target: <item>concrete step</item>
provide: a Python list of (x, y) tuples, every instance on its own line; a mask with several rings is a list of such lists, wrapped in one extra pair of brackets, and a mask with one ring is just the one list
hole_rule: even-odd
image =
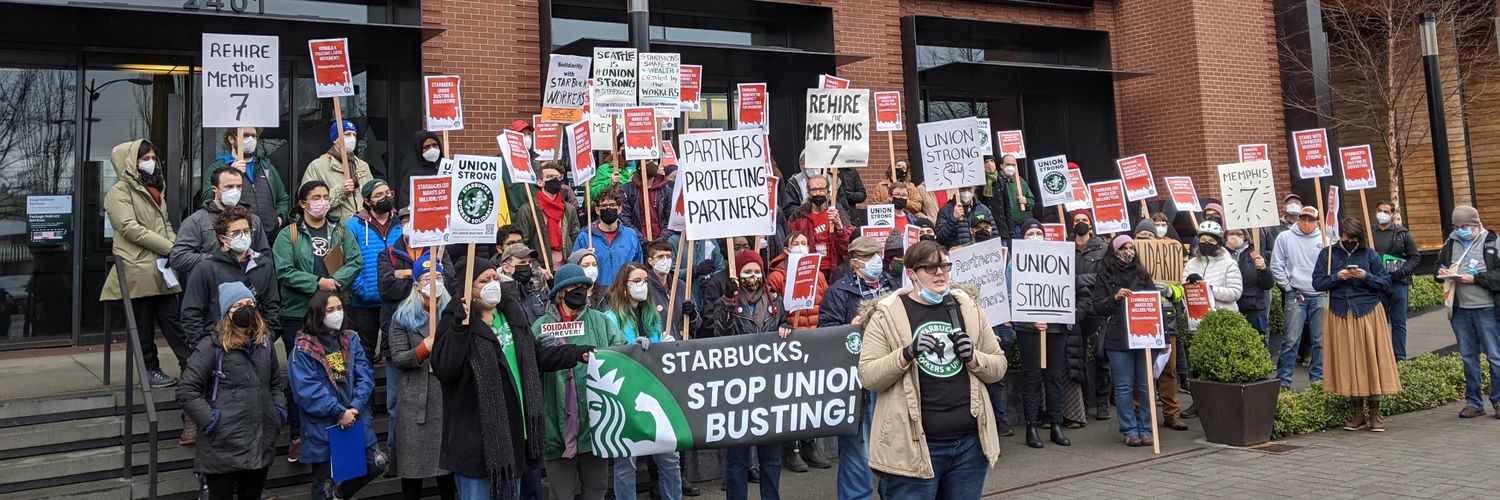
[(116, 478), (44, 488), (6, 495), (6, 498), (17, 500), (74, 499), (121, 500), (130, 500), (132, 493), (132, 482), (122, 479)]

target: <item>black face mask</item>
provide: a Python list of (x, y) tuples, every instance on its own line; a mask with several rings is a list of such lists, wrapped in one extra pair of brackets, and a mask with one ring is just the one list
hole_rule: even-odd
[(607, 209), (603, 209), (599, 211), (599, 220), (606, 225), (613, 224), (618, 220), (619, 214), (619, 210), (614, 208), (609, 208)]
[(562, 188), (562, 180), (558, 178), (545, 180), (543, 184), (543, 189), (548, 193), (552, 195), (558, 194)]
[(896, 180), (901, 181), (905, 181), (907, 178), (907, 169), (896, 169)]
[(586, 305), (588, 297), (588, 288), (578, 287), (564, 292), (563, 301), (564, 305), (573, 310), (580, 310)]
[(512, 278), (522, 283), (530, 283), (533, 277), (533, 273), (531, 265), (520, 265), (515, 267)]
[(904, 210), (908, 203), (908, 198), (892, 198), (892, 203), (897, 211)]
[(1356, 251), (1361, 247), (1361, 243), (1358, 241), (1341, 241), (1340, 243), (1343, 249), (1347, 252), (1352, 253)]
[(987, 241), (991, 239), (992, 235), (990, 231), (980, 230), (982, 231), (976, 231), (974, 235), (976, 241), (981, 242)]
[(231, 314), (231, 322), (235, 327), (245, 328), (252, 325), (256, 316), (256, 310), (254, 306), (243, 306)]
[(1212, 243), (1200, 243), (1199, 248), (1201, 254), (1205, 256), (1218, 256), (1220, 248), (1218, 244)]
[(809, 198), (810, 202), (815, 205), (822, 206), (828, 202), (828, 197), (823, 195), (814, 195)]
[(1084, 222), (1080, 222), (1073, 225), (1073, 231), (1076, 236), (1084, 236), (1088, 235), (1091, 228), (1089, 224)]
[(388, 197), (372, 204), (371, 208), (373, 212), (383, 214), (390, 213), (393, 208), (393, 200)]
[(926, 234), (922, 234), (919, 238), (919, 241), (936, 241), (936, 239), (935, 235)]

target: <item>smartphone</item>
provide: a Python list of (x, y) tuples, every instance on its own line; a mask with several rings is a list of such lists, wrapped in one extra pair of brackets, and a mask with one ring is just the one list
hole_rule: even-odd
[(1359, 269), (1358, 265), (1351, 264), (1344, 267), (1346, 268), (1343, 269), (1350, 270), (1354, 270)]

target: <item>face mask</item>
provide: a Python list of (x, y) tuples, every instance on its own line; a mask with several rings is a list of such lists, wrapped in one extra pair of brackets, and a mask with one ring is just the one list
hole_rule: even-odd
[(908, 198), (892, 198), (891, 202), (895, 209), (899, 211), (901, 210), (905, 210), (908, 204)]
[(525, 148), (529, 151), (533, 149), (533, 138), (529, 135), (525, 135), (523, 138)]
[(1134, 250), (1121, 250), (1116, 253), (1117, 258), (1123, 263), (1128, 263), (1134, 260), (1136, 253)]
[(423, 151), (422, 156), (425, 161), (430, 163), (434, 163), (438, 161), (441, 155), (441, 151), (440, 148), (434, 147), (433, 148), (429, 148)]
[(1085, 236), (1089, 234), (1090, 229), (1090, 225), (1084, 222), (1080, 222), (1073, 225), (1073, 233), (1077, 236)]
[(391, 212), (393, 208), (393, 200), (389, 197), (388, 197), (373, 204), (372, 208), (375, 213), (382, 213), (382, 214)]
[(242, 144), (243, 154), (247, 156), (253, 154), (257, 146), (257, 139), (253, 137), (247, 137), (243, 139)]
[(1300, 204), (1296, 203), (1287, 203), (1284, 209), (1286, 214), (1290, 215), (1294, 215), (1299, 214), (1302, 208)]
[(1360, 242), (1356, 241), (1340, 241), (1341, 245), (1343, 249), (1347, 252), (1352, 253), (1358, 250), (1361, 246)]
[(749, 291), (753, 291), (760, 288), (762, 281), (762, 275), (757, 273), (741, 273), (739, 283), (742, 289)]
[(614, 208), (600, 210), (599, 215), (600, 221), (606, 225), (613, 224), (618, 220), (619, 210)]
[(599, 272), (597, 266), (593, 267), (584, 267), (583, 271), (586, 277), (593, 281), (597, 281), (598, 273)]
[(352, 153), (355, 149), (357, 145), (357, 137), (351, 136), (347, 136), (343, 138), (343, 146), (345, 151)]
[(1472, 228), (1460, 228), (1455, 231), (1455, 235), (1460, 239), (1466, 241), (1471, 240), (1475, 237)]
[(1165, 237), (1168, 231), (1168, 226), (1164, 225), (1155, 225), (1155, 233), (1158, 238)]
[(331, 206), (331, 201), (324, 199), (326, 200), (315, 200), (309, 203), (308, 211), (311, 216), (317, 219), (321, 219), (327, 216)]
[(874, 255), (865, 262), (862, 270), (866, 278), (870, 278), (872, 279), (878, 277), (882, 269), (882, 257), (879, 255)]
[(1045, 235), (1029, 235), (1031, 236), (1027, 236), (1023, 239), (1034, 241), (1041, 241), (1045, 239)]
[(252, 239), (250, 235), (240, 235), (232, 238), (229, 242), (228, 246), (230, 250), (236, 253), (243, 253), (250, 249), (252, 243)]
[(951, 288), (941, 293), (931, 291), (917, 280), (913, 280), (916, 284), (919, 290), (919, 297), (925, 302), (932, 305), (936, 305), (942, 303), (947, 296), (951, 293)]
[(493, 307), (501, 301), (503, 294), (503, 289), (499, 281), (492, 281), (482, 288), (479, 295), (482, 302), (488, 307)]
[(148, 161), (143, 161), (138, 164), (138, 169), (142, 172), (149, 176), (154, 174), (156, 168), (156, 164), (155, 160), (146, 160)]
[(646, 300), (648, 293), (648, 286), (644, 281), (643, 282), (630, 284), (629, 293), (632, 299), (638, 301), (642, 301)]
[(1003, 169), (1003, 173), (1007, 178), (1011, 178), (1016, 175), (1017, 169), (1015, 166), (1007, 165)]
[(653, 264), (653, 269), (660, 274), (666, 274), (671, 271), (673, 262), (671, 258), (662, 258)]
[(960, 193), (960, 200), (964, 203), (970, 203), (974, 197), (974, 193), (970, 191), (964, 191)]
[(323, 326), (331, 330), (341, 330), (344, 318), (344, 312), (341, 310), (326, 314), (323, 320)]
[(254, 305), (248, 305), (240, 308), (231, 314), (231, 321), (233, 325), (242, 328), (250, 327), (254, 322), (256, 315), (256, 310)]
[(935, 235), (929, 234), (923, 234), (919, 237), (919, 241), (936, 241)]
[(992, 233), (987, 230), (979, 230), (974, 233), (974, 237), (976, 241), (980, 242), (989, 241), (992, 237)]
[(896, 180), (901, 181), (905, 181), (907, 177), (907, 169), (902, 168), (896, 170)]
[[(418, 283), (416, 286), (420, 294), (424, 297), (431, 297), (432, 289), (430, 284)], [(444, 285), (442, 280), (438, 280), (436, 283), (436, 288), (442, 289)]]
[(1212, 243), (1200, 243), (1199, 247), (1200, 253), (1205, 256), (1210, 256), (1210, 257), (1218, 255), (1219, 251), (1219, 245)]
[(548, 194), (555, 195), (561, 191), (562, 187), (562, 180), (559, 178), (554, 178), (543, 181), (543, 188)]
[(823, 195), (816, 195), (810, 197), (809, 201), (814, 205), (818, 206), (822, 206), (828, 202), (828, 197)]
[(1391, 223), (1393, 219), (1392, 215), (1388, 213), (1380, 212), (1376, 214), (1377, 222), (1382, 225), (1386, 225)]
[(563, 304), (572, 310), (578, 310), (583, 308), (587, 302), (588, 292), (587, 288), (578, 287), (564, 292), (563, 299)]
[(1229, 248), (1234, 250), (1238, 250), (1242, 249), (1245, 245), (1245, 239), (1239, 236), (1228, 236), (1228, 242)]
[(533, 271), (531, 265), (521, 265), (515, 266), (512, 276), (514, 280), (524, 283), (529, 283), (533, 277)]
[(220, 194), (220, 201), (223, 206), (227, 207), (239, 204), (242, 192), (240, 188), (233, 188), (222, 191)]
[(809, 251), (809, 247), (805, 245), (796, 245), (798, 246), (793, 246), (788, 249), (788, 254), (805, 254)]

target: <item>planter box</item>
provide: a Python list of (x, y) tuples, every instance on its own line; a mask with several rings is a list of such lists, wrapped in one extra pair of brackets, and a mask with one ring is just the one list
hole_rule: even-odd
[(1210, 442), (1235, 446), (1249, 446), (1264, 443), (1270, 440), (1273, 429), (1277, 399), (1280, 388), (1279, 380), (1270, 379), (1244, 384), (1232, 384), (1193, 379), (1191, 383), (1193, 397), (1206, 438)]

